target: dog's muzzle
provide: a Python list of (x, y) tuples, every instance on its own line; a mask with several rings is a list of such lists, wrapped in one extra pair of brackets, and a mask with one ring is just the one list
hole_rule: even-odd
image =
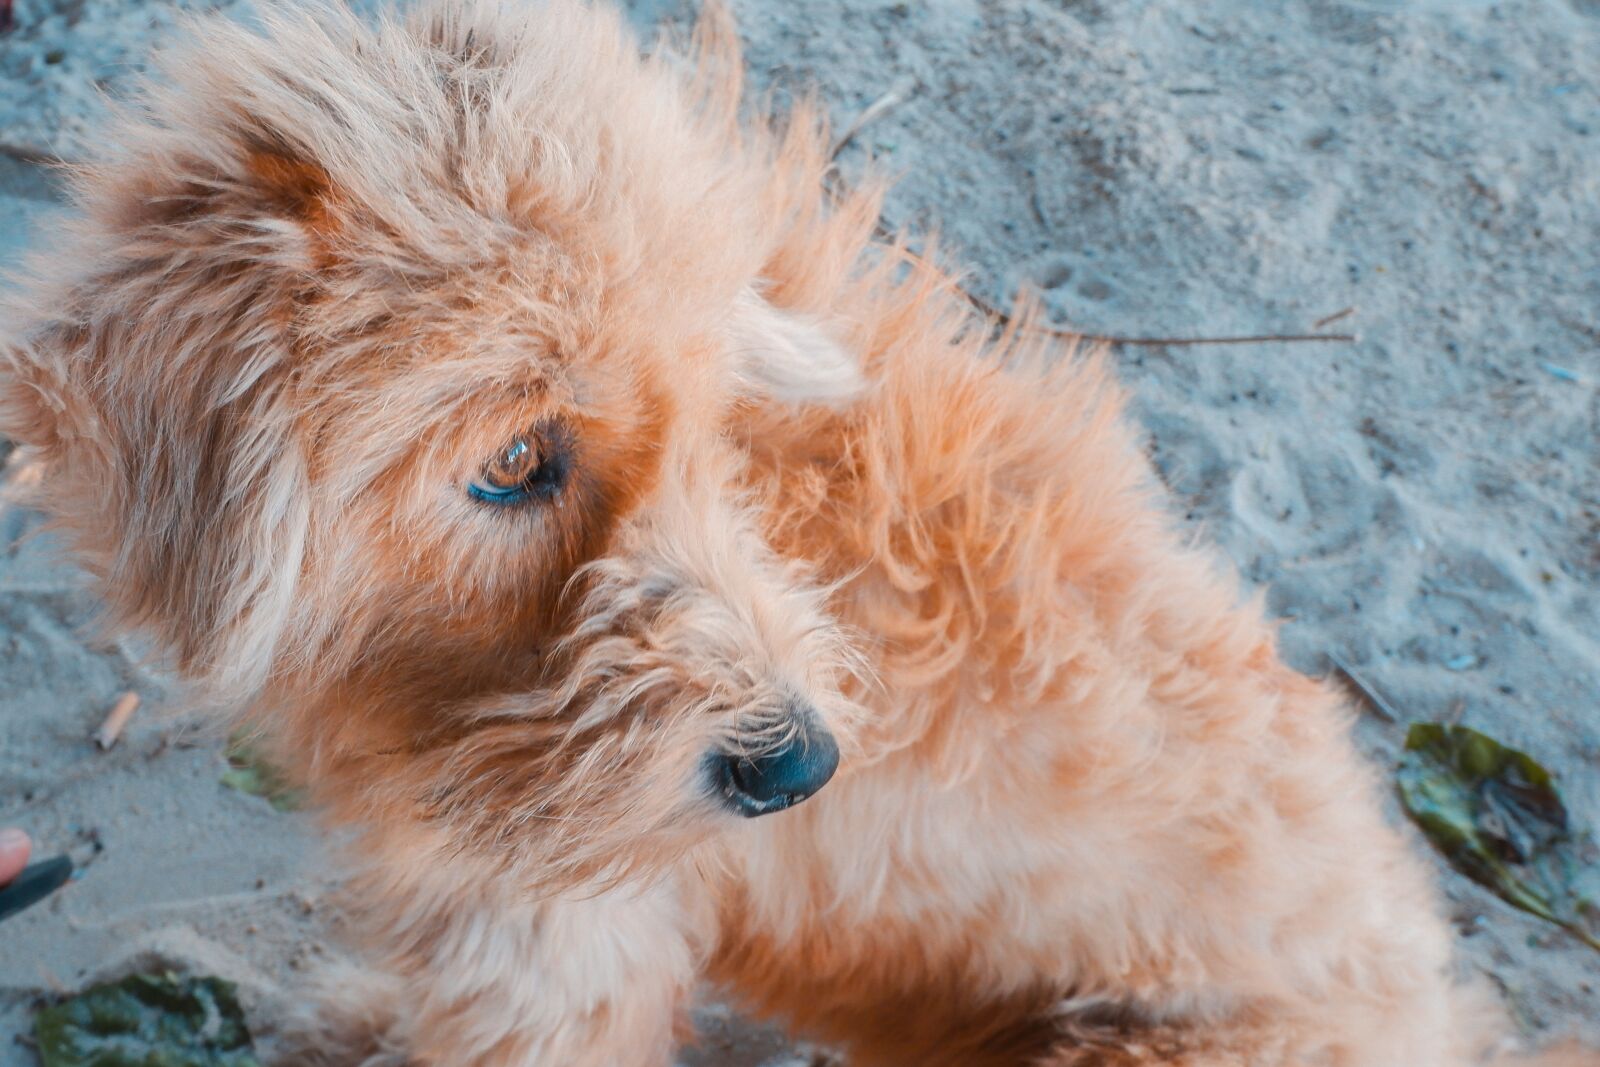
[(717, 793), (732, 810), (746, 817), (754, 817), (780, 811), (796, 805), (818, 791), (831, 779), (839, 763), (839, 746), (810, 708), (793, 710), (794, 728), (792, 736), (781, 746), (752, 755), (717, 753), (710, 759), (709, 772)]

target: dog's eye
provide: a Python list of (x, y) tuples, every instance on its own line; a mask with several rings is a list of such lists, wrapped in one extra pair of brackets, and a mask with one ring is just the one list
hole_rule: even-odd
[(570, 449), (568, 435), (557, 424), (546, 424), (515, 438), (485, 463), (477, 479), (468, 485), (468, 495), (484, 503), (502, 506), (552, 498), (565, 486), (570, 469)]

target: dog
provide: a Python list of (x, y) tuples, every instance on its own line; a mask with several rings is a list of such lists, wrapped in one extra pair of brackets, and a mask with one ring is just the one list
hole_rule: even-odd
[(1284, 666), (1259, 603), (1176, 529), (1102, 356), (1065, 347), (1020, 312), (1003, 327), (975, 311), (934, 254), (876, 234), (882, 183), (836, 189), (820, 109), (803, 101), (782, 121), (747, 103), (729, 19), (712, 10), (686, 46), (641, 53), (616, 12), (575, 2), (431, 1), (407, 15), (366, 21), (336, 7), (278, 6), (255, 29), (206, 21), (107, 122), (96, 158), (72, 172), (76, 211), (7, 301), (0, 349), (0, 427), (39, 467), (38, 502), (97, 581), (112, 626), (144, 633), (204, 699), (260, 735), (333, 826), (349, 830), (350, 901), (372, 969), (332, 992), (292, 1063), (434, 1067), (662, 1067), (689, 1036), (687, 1005), (701, 981), (864, 1065), (1452, 1065), (1478, 1062), (1494, 1041), (1481, 1004), (1452, 979), (1450, 939), (1424, 865), (1381, 813), (1380, 784), (1351, 746), (1349, 711), (1333, 690)]

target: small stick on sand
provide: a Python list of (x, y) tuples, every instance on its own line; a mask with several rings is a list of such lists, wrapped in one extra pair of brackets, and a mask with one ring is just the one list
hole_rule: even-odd
[(1354, 306), (1348, 306), (1317, 321), (1313, 325), (1313, 329), (1321, 329), (1354, 313), (1356, 309)]
[(1129, 337), (1109, 335), (1084, 334), (1051, 326), (1045, 326), (1050, 332), (1059, 336), (1112, 345), (1162, 347), (1218, 344), (1225, 345), (1246, 345), (1250, 344), (1324, 342), (1355, 343), (1359, 337), (1351, 334), (1276, 334), (1174, 338), (1152, 337)]
[[(1245, 344), (1323, 342), (1354, 343), (1359, 338), (1352, 334), (1278, 334), (1188, 337), (1138, 337), (1085, 333), (1044, 322), (1035, 322), (1033, 327), (1046, 333), (1069, 340), (1113, 345), (1163, 347), (1221, 344), (1241, 345)], [(962, 289), (961, 294), (976, 308), (1002, 325), (1010, 324), (1011, 316), (970, 291)]]
[(916, 86), (915, 79), (904, 77), (895, 82), (890, 89), (867, 107), (857, 117), (833, 143), (829, 156), (830, 160), (836, 160), (841, 152), (866, 127), (906, 101), (914, 91)]
[(1352, 669), (1335, 654), (1330, 652), (1327, 657), (1334, 667), (1363, 698), (1370, 707), (1382, 718), (1390, 723), (1399, 724), (1401, 717), (1385, 698), (1356, 674)]
[[(1235, 345), (1272, 343), (1356, 343), (1360, 338), (1354, 334), (1279, 334), (1185, 337), (1135, 337), (1116, 335), (1083, 333), (1045, 322), (1033, 322), (1032, 328), (1069, 341), (1098, 343), (1107, 345), (1165, 347), (1226, 344)], [(956, 292), (996, 324), (1003, 326), (1012, 323), (1012, 316), (971, 291), (954, 285)], [(875, 227), (876, 236), (891, 243), (898, 242), (902, 236), (881, 217)], [(831, 172), (824, 180), (836, 197), (845, 195), (842, 181)], [(864, 122), (859, 119), (834, 147), (836, 153)], [(903, 248), (904, 254), (920, 261), (918, 256), (908, 248)], [(876, 108), (876, 104), (863, 113), (862, 120)]]
[(121, 696), (106, 717), (94, 736), (95, 743), (103, 751), (112, 749), (126, 725), (139, 706), (141, 700), (136, 692), (128, 691)]

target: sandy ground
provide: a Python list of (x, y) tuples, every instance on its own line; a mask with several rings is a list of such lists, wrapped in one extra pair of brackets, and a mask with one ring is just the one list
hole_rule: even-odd
[[(1164, 337), (1295, 332), (1351, 307), (1329, 330), (1358, 332), (1356, 344), (1121, 347), (1118, 358), (1160, 469), (1198, 535), (1215, 539), (1284, 620), (1284, 648), (1297, 667), (1321, 673), (1338, 654), (1409, 719), (1459, 718), (1532, 752), (1554, 769), (1577, 817), (1600, 825), (1600, 59), (1600, 3), (1592, 0), (1033, 0), (885, 2), (735, 0), (757, 81), (784, 97), (816, 82), (842, 125), (891, 88), (908, 89), (908, 101), (869, 127), (843, 157), (847, 173), (869, 149), (904, 178), (888, 208), (891, 223), (940, 230), (989, 300), (1034, 288), (1059, 320), (1090, 332)], [(84, 628), (94, 609), (77, 573), (52, 559), (48, 540), (15, 541), (35, 520), (12, 510), (0, 523), (0, 818), (87, 862), (81, 880), (50, 904), (0, 927), (0, 1067), (35, 1063), (20, 1039), (36, 996), (145, 959), (177, 961), (241, 979), (260, 1020), (293, 995), (327, 941), (329, 876), (307, 820), (219, 786), (219, 743), (161, 713), (166, 687)], [(54, 186), (31, 155), (78, 152), (86, 121), (187, 5), (163, 0), (18, 0), (18, 28), (0, 44), (0, 259), (15, 254), (30, 226), (48, 242)], [(1492, 975), (1516, 1017), (1535, 1036), (1575, 1031), (1600, 1044), (1600, 954), (1500, 902), (1442, 867), (1466, 967)], [(702, 1064), (749, 1067), (793, 1058), (715, 1014)], [(147, 706), (115, 752), (97, 753), (86, 738), (123, 688), (141, 691)], [(1360, 739), (1376, 761), (1393, 762), (1404, 727), (1368, 718)], [(678, 0), (634, 3), (640, 25), (686, 19)]]

